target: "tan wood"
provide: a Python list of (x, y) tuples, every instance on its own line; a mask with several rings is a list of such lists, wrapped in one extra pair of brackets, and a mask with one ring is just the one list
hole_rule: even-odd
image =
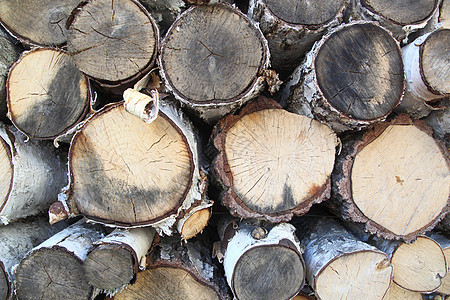
[(89, 91), (88, 80), (76, 67), (72, 62), (69, 55), (64, 51), (48, 48), (38, 48), (29, 52), (25, 52), (11, 69), (7, 83), (9, 116), (16, 127), (30, 137), (43, 139), (52, 138), (62, 134), (82, 119), (89, 109)]
[(388, 291), (384, 297), (383, 300), (401, 300), (399, 299), (406, 300), (421, 300), (423, 299), (422, 294), (421, 294), (417, 292), (413, 292), (405, 289), (399, 286), (395, 283), (392, 283)]
[(183, 238), (187, 240), (193, 237), (194, 237), (205, 229), (210, 218), (211, 214), (211, 209), (209, 208), (204, 208), (206, 209), (202, 209), (195, 212), (185, 221), (183, 225), (180, 233)]
[[(445, 233), (434, 230), (434, 231), (428, 234), (427, 236), (431, 238), (436, 242), (437, 242), (442, 249), (444, 253), (445, 259), (448, 267), (450, 263), (450, 240), (446, 237)], [(448, 271), (446, 275), (442, 278), (442, 283), (437, 292), (442, 294), (449, 295), (450, 295), (450, 277)], [(438, 227), (435, 228), (438, 229)]]
[(11, 160), (12, 159), (9, 147), (6, 144), (0, 136), (0, 211), (6, 201), (7, 201), (10, 190), (12, 186), (13, 178), (13, 168)]
[(440, 21), (443, 25), (443, 28), (450, 28), (450, 4), (449, 0), (443, 0), (441, 4), (439, 19), (439, 23)]

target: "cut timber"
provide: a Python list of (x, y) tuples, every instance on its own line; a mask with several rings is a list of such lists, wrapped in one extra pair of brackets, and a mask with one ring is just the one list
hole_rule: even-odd
[(84, 269), (89, 283), (98, 289), (111, 294), (128, 285), (137, 273), (140, 268), (145, 268), (146, 266), (140, 266), (141, 260), (145, 261), (145, 257), (151, 246), (155, 235), (155, 229), (147, 227), (145, 228), (136, 228), (127, 230), (117, 229), (104, 238), (96, 242), (96, 247), (87, 256), (84, 262)]
[(406, 0), (399, 0), (394, 2), (387, 0), (357, 0), (354, 5), (353, 18), (376, 21), (393, 33), (394, 36), (399, 40), (405, 39), (410, 33), (426, 26), (428, 21), (433, 17), (433, 15), (438, 13), (439, 9), (440, 0), (418, 0), (414, 1)]
[(172, 25), (162, 43), (159, 64), (167, 88), (172, 91), (177, 99), (196, 111), (201, 118), (210, 123), (214, 123), (225, 114), (240, 106), (241, 104), (257, 95), (263, 86), (264, 77), (262, 75), (268, 66), (269, 49), (261, 32), (247, 17), (227, 3), (192, 7), (183, 13)]
[(57, 0), (22, 0), (18, 1), (0, 1), (0, 22), (10, 33), (24, 43), (29, 45), (50, 46), (59, 46), (65, 44), (67, 40), (66, 36), (67, 32), (65, 27), (66, 21), (73, 9), (79, 4), (80, 0), (67, 0), (63, 1)]
[(114, 93), (121, 93), (149, 71), (153, 67), (156, 57), (156, 53), (158, 48), (159, 32), (155, 22), (145, 8), (135, 0), (94, 0), (82, 2), (74, 12), (68, 22), (68, 40), (67, 44), (68, 50), (76, 66), (84, 73), (99, 83), (102, 87), (110, 89)]
[[(431, 238), (440, 245), (444, 253), (446, 260), (448, 266), (450, 263), (450, 239), (447, 238), (441, 235), (434, 233), (432, 233), (428, 236)], [(449, 276), (447, 272), (447, 275), (442, 278), (442, 283), (437, 292), (443, 294), (450, 295), (450, 274)]]
[(50, 226), (47, 219), (43, 217), (31, 217), (23, 221), (17, 221), (6, 226), (0, 227), (0, 300), (12, 299), (13, 297), (15, 275), (13, 271), (13, 267), (20, 263), (20, 262), (30, 250), (66, 227), (66, 224), (62, 222), (58, 225)]
[(405, 94), (401, 103), (397, 109), (400, 112), (408, 113), (415, 118), (421, 118), (429, 114), (433, 108), (427, 102), (439, 100), (450, 95), (450, 52), (448, 51), (450, 44), (450, 29), (439, 29), (431, 33), (424, 35), (418, 38), (413, 42), (402, 48), (403, 58), (405, 69), (406, 85)]
[(115, 295), (114, 300), (167, 299), (205, 300), (220, 299), (225, 299), (228, 291), (224, 280), (217, 267), (212, 264), (210, 251), (205, 245), (202, 240), (198, 240), (194, 243), (190, 241), (186, 243), (180, 243), (179, 237), (166, 237), (161, 239), (160, 246), (155, 248), (149, 256), (149, 262), (147, 270), (138, 273), (136, 282)]
[(209, 220), (211, 216), (211, 211), (212, 201), (207, 201), (197, 206), (192, 208), (184, 217), (178, 220), (177, 227), (179, 233), (181, 234), (182, 238), (186, 240), (194, 237), (198, 234), (202, 232), (207, 225)]
[(288, 110), (315, 118), (330, 125), (337, 132), (359, 128), (378, 121), (384, 120), (400, 102), (404, 89), (404, 81), (403, 66), (400, 47), (391, 34), (374, 23), (366, 22), (354, 22), (335, 28), (320, 40), (307, 55), (304, 62), (295, 71), (283, 90), (282, 97), (283, 101), (287, 101)]
[[(204, 176), (200, 175), (199, 155), (197, 150), (198, 144), (195, 132), (188, 119), (184, 118), (180, 110), (168, 103), (161, 103), (158, 117), (151, 123), (146, 123), (126, 111), (122, 103), (111, 104), (92, 116), (72, 140), (69, 155), (70, 182), (67, 203), (74, 213), (79, 212), (92, 220), (113, 226), (129, 227), (151, 225), (170, 235), (177, 217), (203, 202), (205, 195)], [(54, 213), (57, 207), (53, 206), (50, 215)], [(62, 206), (61, 201), (54, 205)]]
[(439, 22), (442, 23), (442, 27), (445, 28), (450, 28), (450, 1), (448, 0), (442, 0), (441, 7), (440, 6)]
[(48, 208), (57, 198), (58, 192), (63, 186), (67, 184), (67, 171), (64, 159), (58, 153), (51, 143), (47, 143), (43, 141), (30, 140), (26, 141), (26, 137), (13, 127), (9, 127), (0, 124), (0, 224), (7, 224), (12, 221), (45, 212)]
[(306, 265), (306, 275), (308, 282), (314, 290), (317, 298), (322, 300), (331, 299), (366, 299), (369, 294), (372, 299), (382, 299), (391, 284), (393, 269), (386, 254), (374, 247), (359, 240), (331, 218), (313, 218), (308, 216), (299, 218), (296, 225), (298, 229), (297, 234), (305, 250), (303, 255)]
[(54, 138), (64, 133), (82, 119), (88, 111), (90, 99), (88, 79), (77, 68), (72, 62), (69, 55), (64, 51), (48, 48), (35, 48), (34, 50), (23, 53), (19, 60), (12, 67), (8, 77), (7, 86), (7, 97), (9, 117), (15, 126), (29, 137), (40, 139), (49, 139)]
[(185, 9), (186, 3), (182, 0), (139, 0), (143, 5), (151, 14), (160, 27), (162, 33), (165, 33), (175, 20), (178, 15)]
[(448, 211), (448, 205), (450, 182), (449, 164), (447, 150), (437, 141), (432, 138), (430, 128), (422, 121), (411, 121), (408, 116), (403, 115), (391, 121), (374, 126), (368, 131), (347, 136), (343, 143), (343, 149), (336, 160), (336, 164), (332, 176), (333, 198), (326, 203), (345, 219), (365, 223), (366, 230), (388, 239), (403, 239), (410, 242), (419, 234), (427, 231), (434, 227), (437, 223)]
[(219, 152), (213, 163), (215, 174), (223, 191), (222, 196), (222, 201), (230, 210), (232, 214), (244, 218), (264, 218), (272, 222), (280, 222), (290, 220), (294, 214), (305, 214), (313, 204), (329, 198), (331, 189), (329, 177), (334, 166), (335, 148), (337, 141), (336, 136), (330, 128), (310, 118), (290, 113), (282, 109), (279, 104), (268, 98), (260, 97), (244, 107), (238, 115), (229, 115), (220, 120), (213, 131), (212, 140)]
[(282, 78), (284, 78), (291, 74), (295, 67), (299, 65), (306, 52), (311, 49), (315, 41), (319, 40), (328, 28), (339, 25), (342, 21), (344, 12), (348, 4), (349, 0), (327, 1), (305, 1), (297, 0), (291, 1), (285, 0), (281, 1), (277, 0), (251, 0), (250, 2), (248, 14), (250, 18), (257, 22), (268, 42), (271, 55), (271, 67), (275, 70), (280, 73)]
[(21, 262), (17, 268), (16, 275), (17, 287), (16, 291), (19, 299), (90, 299), (93, 293), (93, 288), (89, 285), (84, 273), (82, 264), (88, 252), (93, 246), (94, 242), (103, 237), (104, 232), (101, 226), (88, 225), (85, 221), (81, 220), (53, 236), (32, 250), (27, 255)]
[(302, 248), (294, 234), (295, 228), (290, 224), (285, 223), (265, 226), (249, 220), (240, 223), (232, 222), (224, 222), (219, 231), (221, 239), (221, 247), (224, 251), (223, 263), (228, 284), (231, 288), (236, 299), (290, 299), (299, 293), (305, 282), (305, 267), (302, 255)]
[(6, 99), (7, 95), (6, 90), (6, 84), (7, 78), (11, 65), (18, 59), (20, 52), (19, 48), (7, 37), (0, 34), (0, 121), (6, 121), (7, 108)]
[(392, 283), (387, 293), (383, 299), (384, 300), (423, 300), (422, 294), (417, 292), (413, 292), (405, 289), (399, 286), (395, 283)]

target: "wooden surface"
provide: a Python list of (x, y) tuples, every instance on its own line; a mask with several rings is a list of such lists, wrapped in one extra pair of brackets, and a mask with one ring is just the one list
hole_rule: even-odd
[(169, 30), (162, 44), (161, 51), (160, 66), (171, 89), (182, 98), (191, 103), (197, 103), (201, 104), (233, 101), (246, 92), (256, 79), (257, 75), (265, 61), (264, 47), (261, 34), (245, 16), (227, 4), (217, 4), (215, 5), (194, 7), (181, 15)]
[(10, 148), (0, 136), (0, 212), (4, 204), (7, 200), (12, 186), (13, 178), (13, 168), (11, 160), (12, 159), (10, 149)]
[(329, 0), (318, 2), (314, 2), (298, 0), (290, 1), (286, 0), (282, 1), (272, 0), (264, 0), (264, 1), (273, 14), (285, 22), (294, 24), (315, 25), (320, 25), (332, 20), (344, 2), (344, 0), (334, 1)]
[(403, 25), (419, 23), (428, 18), (432, 13), (437, 5), (438, 1), (436, 0), (417, 0), (413, 1), (407, 0), (394, 1), (384, 0), (360, 0), (363, 5), (371, 11), (384, 17), (398, 24)]
[(193, 168), (192, 155), (186, 140), (180, 129), (161, 112), (156, 120), (150, 124), (146, 124), (141, 120), (125, 111), (124, 106), (120, 103), (108, 107), (90, 120), (76, 136), (73, 141), (70, 152), (70, 167), (72, 179), (72, 196), (80, 212), (96, 220), (128, 226), (153, 222), (173, 213), (182, 203), (187, 192), (191, 185)]
[(399, 299), (408, 300), (422, 300), (422, 294), (421, 294), (417, 292), (413, 292), (405, 289), (399, 286), (395, 283), (392, 283), (388, 291), (384, 297), (383, 300), (401, 300)]
[(7, 275), (3, 269), (2, 265), (1, 267), (0, 265), (0, 299), (5, 300), (6, 300), (10, 292), (10, 286), (9, 281), (7, 277)]
[(89, 106), (88, 80), (75, 66), (66, 52), (49, 48), (43, 48), (24, 53), (19, 60), (11, 69), (7, 83), (8, 98), (7, 99), (10, 118), (17, 128), (29, 136), (35, 138), (53, 138), (65, 132), (85, 115)]
[(53, 0), (23, 0), (19, 1), (0, 1), (0, 22), (14, 35), (24, 42), (44, 46), (55, 46), (64, 44), (66, 41), (66, 31), (65, 24), (68, 17), (74, 8), (79, 4), (80, 0), (67, 0), (63, 1)]
[(10, 40), (7, 37), (0, 35), (0, 120), (6, 121), (7, 106), (6, 101), (7, 94), (6, 91), (6, 82), (10, 67), (19, 57), (19, 48)]
[(395, 40), (390, 36), (388, 32), (372, 24), (353, 24), (335, 32), (325, 41), (318, 51), (314, 64), (318, 86), (329, 104), (343, 115), (353, 119), (362, 120), (373, 120), (388, 115), (400, 101), (404, 86), (403, 65), (400, 50)]
[[(435, 232), (431, 232), (428, 236), (438, 243), (442, 249), (444, 253), (447, 264), (448, 266), (450, 263), (450, 239), (449, 239), (443, 235), (439, 234)], [(450, 295), (450, 276), (448, 272), (447, 271), (447, 275), (442, 278), (442, 283), (437, 292), (448, 295)]]
[(119, 82), (134, 76), (142, 71), (152, 64), (157, 46), (157, 39), (158, 33), (153, 20), (150, 15), (137, 1), (125, 0), (96, 0), (87, 2), (74, 16), (68, 31), (68, 40), (67, 44), (68, 50), (76, 66), (84, 73), (99, 80), (114, 82)]
[(429, 88), (436, 93), (443, 94), (450, 94), (450, 53), (449, 49), (450, 45), (450, 29), (441, 29), (430, 34), (420, 48), (421, 52), (421, 65), (420, 63), (422, 77)]
[(186, 240), (196, 236), (198, 234), (203, 231), (207, 225), (211, 215), (211, 210), (210, 208), (206, 208), (197, 211), (190, 216), (184, 223), (181, 229), (180, 235)]

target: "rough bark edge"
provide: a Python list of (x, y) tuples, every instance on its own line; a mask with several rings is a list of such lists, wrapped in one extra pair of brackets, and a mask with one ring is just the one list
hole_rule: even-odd
[(85, 118), (88, 113), (90, 109), (90, 105), (92, 101), (92, 92), (89, 78), (85, 74), (80, 71), (80, 75), (86, 79), (87, 87), (87, 96), (84, 110), (76, 121), (71, 125), (56, 135), (48, 137), (36, 137), (28, 134), (23, 131), (18, 127), (13, 119), (15, 119), (14, 114), (11, 110), (10, 87), (10, 76), (11, 72), (22, 60), (26, 55), (41, 51), (45, 51), (49, 50), (58, 52), (66, 54), (70, 60), (70, 54), (66, 51), (61, 49), (57, 49), (49, 47), (45, 47), (43, 48), (32, 48), (31, 50), (25, 51), (21, 53), (18, 59), (10, 68), (7, 79), (6, 84), (6, 99), (8, 111), (7, 116), (8, 118), (18, 130), (28, 137), (38, 140), (44, 140), (55, 139), (55, 140), (59, 137), (64, 135), (69, 132), (79, 124)]
[[(350, 118), (333, 107), (326, 99), (321, 90), (317, 81), (315, 62), (318, 53), (330, 36), (345, 28), (355, 25), (371, 25), (385, 32), (388, 36), (392, 37), (392, 41), (395, 43), (399, 57), (402, 57), (400, 45), (391, 32), (385, 29), (375, 22), (369, 21), (353, 21), (349, 23), (340, 25), (329, 30), (327, 34), (323, 36), (321, 40), (315, 43), (311, 51), (307, 53), (303, 62), (295, 70), (291, 76), (291, 78), (286, 84), (281, 94), (281, 102), (284, 107), (287, 103), (287, 109), (292, 112), (314, 118), (327, 125), (337, 132), (341, 132), (351, 130), (359, 130), (371, 124), (384, 121), (388, 116), (400, 103), (405, 91), (405, 78), (403, 82), (402, 92), (389, 113), (374, 119), (364, 120)], [(403, 62), (401, 62), (402, 71), (404, 72)]]
[[(279, 212), (271, 213), (260, 213), (250, 209), (238, 196), (234, 191), (233, 186), (233, 177), (224, 151), (219, 151), (213, 162), (213, 175), (218, 182), (222, 190), (221, 197), (222, 203), (227, 207), (233, 216), (238, 216), (242, 218), (263, 218), (273, 223), (277, 223), (289, 221), (295, 215), (303, 215), (310, 209), (313, 204), (319, 203), (331, 197), (331, 181), (329, 177), (324, 185), (317, 189), (313, 195), (295, 207), (291, 209)], [(225, 149), (225, 141), (227, 133), (243, 116), (266, 109), (283, 109), (280, 105), (272, 99), (262, 96), (256, 99), (251, 101), (236, 114), (230, 114), (221, 119), (214, 128), (211, 137), (212, 143), (216, 149)]]
[(198, 8), (196, 6), (192, 6), (184, 12), (180, 14), (168, 30), (164, 38), (161, 43), (159, 54), (158, 63), (160, 70), (160, 74), (168, 90), (183, 104), (201, 109), (219, 108), (224, 106), (231, 107), (231, 110), (235, 109), (250, 99), (254, 98), (264, 86), (264, 71), (267, 70), (270, 64), (270, 52), (268, 47), (268, 43), (258, 26), (249, 18), (247, 16), (231, 5), (225, 2), (222, 2), (214, 5), (218, 6), (222, 6), (229, 10), (233, 13), (237, 15), (249, 24), (249, 27), (253, 28), (260, 40), (262, 45), (263, 55), (257, 74), (257, 76), (246, 90), (236, 97), (229, 99), (215, 99), (209, 103), (205, 103), (201, 101), (193, 100), (188, 99), (183, 95), (173, 86), (171, 81), (165, 73), (164, 62), (162, 55), (161, 55), (167, 43), (167, 38), (176, 28), (183, 18), (193, 10)]
[(0, 272), (3, 272), (4, 276), (6, 280), (7, 285), (6, 298), (3, 300), (8, 300), (13, 299), (13, 288), (12, 279), (9, 273), (1, 260), (0, 261)]
[[(392, 125), (413, 125), (420, 130), (429, 136), (433, 137), (431, 128), (422, 120), (411, 120), (409, 116), (405, 115), (401, 115), (396, 118), (387, 122), (376, 124), (363, 133), (357, 133), (347, 138), (341, 152), (335, 162), (335, 167), (332, 173), (331, 178), (333, 183), (332, 188), (332, 198), (325, 203), (330, 209), (338, 214), (345, 220), (360, 223), (364, 223), (366, 231), (385, 239), (390, 240), (402, 240), (408, 243), (413, 241), (420, 235), (434, 228), (450, 211), (450, 205), (449, 200), (437, 218), (436, 218), (421, 228), (415, 231), (405, 235), (399, 235), (392, 232), (365, 216), (353, 201), (352, 192), (351, 173), (355, 157), (363, 148), (372, 142), (382, 134), (386, 128)], [(450, 159), (446, 148), (442, 142), (433, 138), (441, 152), (448, 166), (450, 167)]]
[[(15, 137), (12, 134), (7, 127), (4, 127), (0, 125), (0, 132), (3, 128), (4, 129), (7, 137), (10, 138), (8, 142), (3, 139), (3, 135), (2, 137), (0, 133), (0, 144), (2, 144), (6, 150), (9, 158), (9, 165), (12, 172), (11, 173), (11, 179), (8, 191), (6, 195), (5, 199), (2, 200), (4, 201), (0, 206), (0, 212), (2, 212), (8, 201), (12, 188), (14, 180), (14, 175), (13, 154), (14, 156), (16, 151), (14, 145), (15, 141)], [(2, 220), (1, 218), (0, 223), (4, 223), (3, 218)]]
[[(151, 59), (146, 66), (145, 66), (136, 74), (127, 78), (116, 81), (111, 81), (95, 78), (91, 76), (85, 75), (99, 85), (102, 88), (106, 89), (110, 91), (114, 94), (122, 94), (125, 90), (127, 88), (131, 87), (138, 81), (148, 73), (156, 63), (160, 45), (160, 33), (159, 28), (155, 20), (148, 10), (137, 0), (128, 0), (134, 3), (148, 18), (153, 28), (155, 41), (155, 45), (153, 54)], [(86, 5), (93, 1), (91, 0), (87, 0), (81, 2), (72, 12), (69, 16), (65, 25), (67, 30), (69, 30), (76, 18), (78, 14), (83, 8)]]

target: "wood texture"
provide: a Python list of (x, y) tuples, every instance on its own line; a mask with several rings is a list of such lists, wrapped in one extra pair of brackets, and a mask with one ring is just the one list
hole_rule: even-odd
[(114, 1), (104, 0), (93, 0), (86, 3), (76, 10), (69, 21), (68, 40), (67, 44), (68, 50), (76, 66), (84, 73), (110, 88), (116, 87), (122, 84), (129, 86), (133, 80), (143, 76), (154, 64), (158, 44), (159, 32), (154, 20), (146, 10), (135, 0), (118, 0)]
[[(450, 239), (449, 239), (442, 235), (434, 232), (433, 232), (428, 236), (431, 238), (436, 242), (437, 242), (442, 249), (444, 253), (446, 262), (447, 262), (447, 267), (450, 263)], [(446, 275), (442, 278), (442, 282), (441, 285), (437, 291), (439, 293), (447, 295), (450, 295), (450, 277), (447, 271), (447, 275)]]
[(244, 107), (238, 115), (229, 115), (222, 119), (215, 128), (212, 137), (213, 142), (219, 153), (213, 162), (216, 175), (219, 180), (223, 190), (222, 201), (230, 210), (233, 214), (244, 218), (255, 217), (263, 217), (272, 222), (288, 221), (294, 214), (304, 214), (313, 203), (321, 202), (329, 197), (329, 175), (333, 169), (335, 147), (337, 143), (336, 138), (332, 130), (316, 121), (306, 117), (293, 114), (281, 109), (275, 101), (261, 97)]
[(400, 299), (409, 300), (423, 300), (423, 298), (421, 294), (417, 292), (413, 292), (405, 289), (399, 286), (396, 283), (392, 283), (388, 291), (383, 299), (384, 300), (396, 300)]
[(0, 121), (6, 121), (7, 106), (6, 97), (7, 97), (6, 86), (7, 77), (11, 66), (18, 58), (20, 53), (19, 47), (17, 47), (7, 36), (0, 35)]
[(49, 48), (39, 48), (24, 53), (11, 69), (7, 83), (7, 97), (9, 116), (14, 125), (28, 136), (40, 139), (50, 139), (62, 134), (82, 119), (86, 114), (89, 108), (90, 97), (88, 80), (75, 66), (66, 52)]
[(205, 229), (211, 216), (211, 208), (205, 208), (196, 211), (188, 217), (181, 227), (179, 231), (182, 237), (187, 240), (194, 237)]
[(186, 5), (185, 1), (181, 0), (139, 0), (144, 6), (151, 14), (161, 29), (161, 33), (165, 33), (175, 20), (178, 15), (185, 9), (186, 9)]
[(20, 1), (1, 1), (0, 6), (0, 22), (10, 33), (21, 41), (26, 44), (44, 46), (57, 46), (65, 44), (67, 40), (67, 32), (65, 26), (65, 22), (74, 8), (79, 4), (80, 0), (69, 0), (65, 1), (51, 0), (44, 0), (40, 1), (34, 0), (22, 0)]

